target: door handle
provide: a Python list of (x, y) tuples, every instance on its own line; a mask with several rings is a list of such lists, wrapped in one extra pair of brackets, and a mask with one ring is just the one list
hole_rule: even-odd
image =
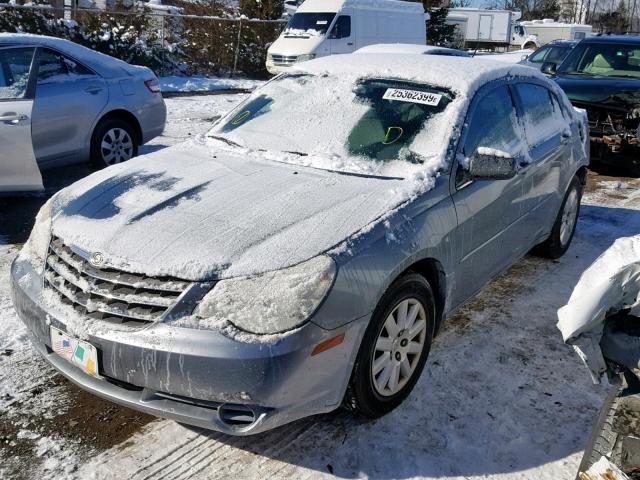
[(19, 122), (28, 120), (29, 118), (27, 115), (14, 113), (15, 112), (7, 112), (1, 115), (0, 116), (0, 122), (14, 124), (20, 123)]
[(349, 46), (353, 46), (353, 42), (348, 42), (347, 45)]

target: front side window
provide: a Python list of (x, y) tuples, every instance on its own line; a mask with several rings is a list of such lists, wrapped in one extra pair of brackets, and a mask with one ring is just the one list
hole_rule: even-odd
[(335, 13), (306, 13), (295, 13), (289, 22), (284, 32), (284, 37), (300, 37), (321, 36), (326, 34), (335, 16)]
[(351, 16), (343, 15), (339, 16), (331, 32), (330, 38), (335, 39), (347, 38), (351, 36)]
[(517, 128), (517, 119), (511, 95), (507, 86), (501, 86), (492, 90), (483, 96), (472, 113), (472, 117), (468, 125), (466, 139), (464, 145), (464, 153), (466, 157), (471, 157), (481, 148), (496, 150), (513, 155), (519, 154), (521, 140)]
[(560, 68), (557, 73), (571, 75), (589, 75), (640, 79), (640, 45), (609, 43), (582, 43), (574, 48)]
[(17, 100), (26, 98), (31, 66), (35, 49), (33, 48), (13, 48), (0, 50), (0, 100)]
[(283, 152), (301, 156), (313, 156), (325, 158), (339, 170), (344, 166), (356, 161), (367, 165), (370, 170), (380, 170), (387, 163), (397, 161), (419, 164), (445, 143), (447, 128), (438, 128), (446, 123), (445, 110), (454, 97), (452, 93), (432, 86), (385, 79), (369, 79), (356, 81), (299, 74), (287, 76), (271, 81), (218, 123), (209, 135), (254, 150)]
[(555, 120), (561, 119), (562, 115), (558, 108), (557, 104), (553, 103), (551, 92), (546, 88), (537, 84), (521, 83), (516, 85), (516, 87), (522, 105), (525, 130), (528, 141), (533, 146), (549, 138), (557, 132), (558, 124)]
[(73, 60), (49, 49), (45, 49), (40, 54), (37, 84), (52, 83), (58, 81), (68, 81), (80, 75), (92, 75), (91, 71)]

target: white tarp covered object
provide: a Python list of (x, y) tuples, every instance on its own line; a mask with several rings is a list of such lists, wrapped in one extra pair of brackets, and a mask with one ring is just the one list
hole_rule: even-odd
[[(602, 334), (609, 335), (605, 328), (606, 318), (624, 309), (630, 309), (629, 315), (640, 316), (640, 234), (632, 237), (620, 238), (583, 273), (567, 304), (558, 310), (558, 326), (563, 336), (564, 341), (572, 345), (591, 371), (594, 381), (598, 384), (606, 371), (606, 367), (601, 348)], [(640, 337), (634, 345), (624, 341), (624, 347), (631, 350), (637, 346), (637, 351), (627, 352), (627, 358), (635, 353), (637, 358), (640, 358)]]

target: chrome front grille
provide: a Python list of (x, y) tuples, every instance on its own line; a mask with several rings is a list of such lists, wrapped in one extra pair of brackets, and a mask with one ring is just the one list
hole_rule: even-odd
[(291, 65), (297, 62), (297, 56), (289, 56), (274, 54), (272, 54), (272, 59), (274, 64), (277, 65)]
[(171, 278), (158, 278), (126, 272), (110, 268), (95, 268), (84, 258), (74, 252), (59, 239), (54, 237), (50, 243), (46, 261), (44, 277), (45, 285), (53, 289), (58, 295), (63, 303), (70, 305), (82, 314), (90, 318), (122, 323), (129, 322), (152, 322), (158, 320), (175, 305), (179, 297), (189, 286), (189, 282)]

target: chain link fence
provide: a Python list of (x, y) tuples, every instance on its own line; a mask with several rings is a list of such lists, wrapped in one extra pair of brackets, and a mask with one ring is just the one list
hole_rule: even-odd
[(0, 3), (0, 32), (20, 32), (61, 37), (134, 64), (147, 66), (160, 75), (246, 76), (252, 78), (266, 78), (265, 62), (267, 48), (279, 35), (286, 24), (286, 20), (260, 20), (243, 17), (235, 18), (177, 13), (170, 8), (160, 12), (145, 8), (125, 10), (107, 10), (39, 5), (25, 6)]

